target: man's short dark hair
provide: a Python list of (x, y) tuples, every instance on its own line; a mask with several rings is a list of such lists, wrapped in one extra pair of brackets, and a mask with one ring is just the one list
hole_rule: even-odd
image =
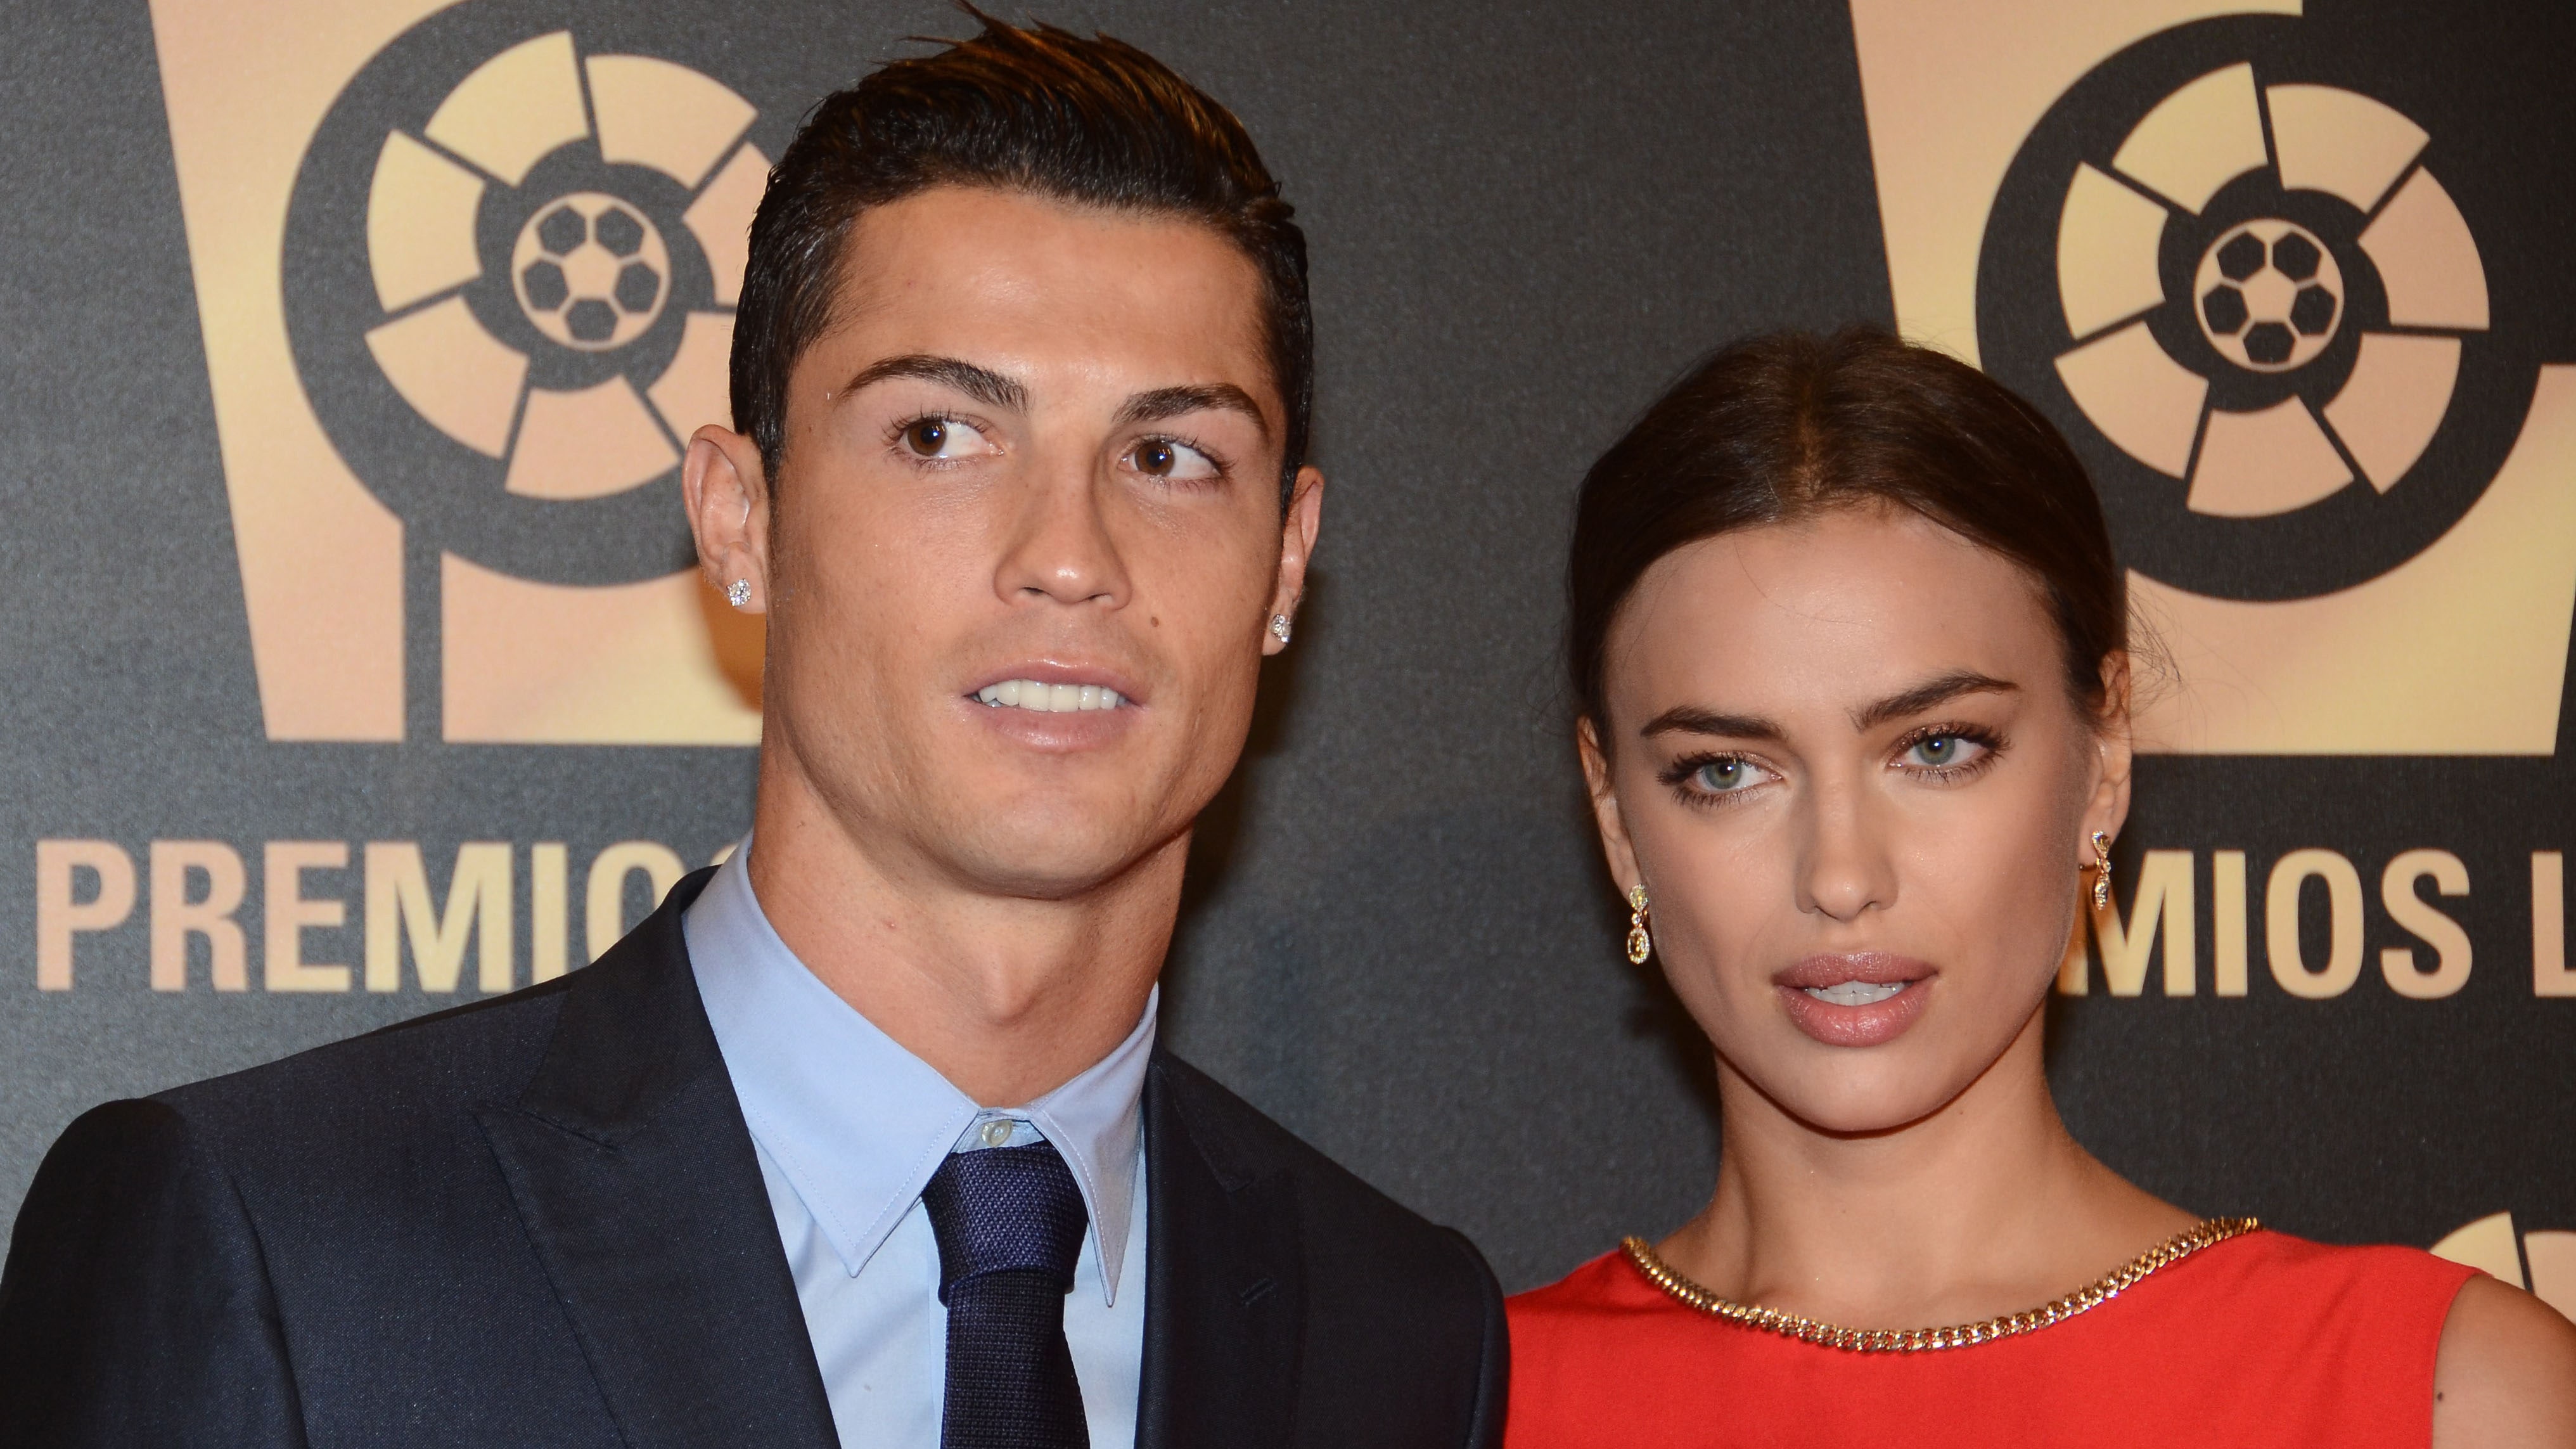
[(1076, 204), (1186, 218), (1214, 227), (1255, 263), (1263, 283), (1263, 330), (1270, 371), (1285, 411), (1282, 498), (1304, 459), (1311, 410), (1312, 338), (1303, 235), (1244, 128), (1229, 111), (1151, 56), (1105, 34), (1088, 40), (1052, 26), (1013, 27), (969, 8), (983, 31), (933, 54), (894, 61), (820, 102), (775, 167), (753, 224), (731, 355), (730, 389), (735, 425), (753, 438), (774, 485), (782, 457), (789, 375), (795, 363), (832, 325), (845, 242), (860, 212), (944, 183), (1015, 190)]

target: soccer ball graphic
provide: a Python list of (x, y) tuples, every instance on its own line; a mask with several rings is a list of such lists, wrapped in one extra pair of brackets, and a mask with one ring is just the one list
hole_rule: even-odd
[[(2146, 469), (2182, 483), (2187, 512), (2215, 519), (2273, 518), (2298, 512), (2360, 484), (2381, 495), (2400, 485), (2432, 446), (2451, 404), (2467, 340), (2490, 327), (2484, 268), (2464, 217), (2422, 158), (2430, 135), (2393, 108), (2357, 92), (2311, 83), (2262, 84), (2247, 61), (2204, 74), (2158, 100), (2109, 154), (2076, 165), (2058, 217), (2057, 288), (2070, 345), (2052, 360), (2058, 383), (2103, 439)], [(2166, 292), (2167, 241), (2192, 264), (2190, 290)], [(2181, 346), (2194, 328), (2209, 350)]]
[[(676, 479), (680, 445), (700, 424), (728, 421), (727, 358), (750, 225), (770, 167), (751, 134), (759, 114), (748, 101), (711, 77), (657, 56), (584, 52), (568, 30), (528, 38), (477, 65), (421, 119), (402, 114), (375, 145), (363, 230), (373, 287), (363, 344), (384, 384), (436, 433), (360, 464), (360, 476), (397, 486), (409, 477), (497, 483), (499, 494), (548, 504), (605, 499)], [(406, 517), (453, 506), (458, 527), (484, 540), (482, 563), (506, 556), (521, 575), (548, 555), (528, 530), (563, 517), (519, 518), (442, 483), (424, 482)], [(668, 513), (633, 523), (634, 568), (668, 572)], [(380, 432), (361, 422), (342, 445), (363, 452)], [(648, 518), (633, 501), (621, 517)]]
[(2243, 368), (2264, 373), (2290, 371), (2314, 359), (2331, 341), (2341, 314), (2344, 291), (2342, 272), (2331, 251), (2309, 231), (2285, 220), (2263, 219), (2243, 223), (2222, 235), (2207, 251), (2199, 265), (2194, 288), (2203, 333), (2220, 354)]
[(579, 351), (605, 351), (622, 345), (645, 331), (659, 314), (666, 294), (670, 263), (663, 237), (642, 213), (604, 192), (574, 192), (531, 215), (513, 248), (511, 267), (518, 299), (529, 320), (551, 340)]

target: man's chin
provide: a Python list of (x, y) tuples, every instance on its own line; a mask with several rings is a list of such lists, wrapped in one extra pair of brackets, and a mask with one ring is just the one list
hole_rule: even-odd
[(1105, 812), (1063, 803), (1049, 810), (1003, 809), (991, 817), (963, 825), (950, 837), (950, 869), (995, 894), (1038, 900), (1068, 900), (1101, 889), (1151, 856), (1173, 836), (1141, 822), (1115, 821)]

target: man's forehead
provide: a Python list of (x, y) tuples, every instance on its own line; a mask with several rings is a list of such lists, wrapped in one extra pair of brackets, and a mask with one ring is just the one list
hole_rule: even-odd
[(1232, 385), (1254, 396), (1274, 419), (1279, 406), (1264, 344), (1261, 277), (1249, 258), (1212, 226), (1185, 217), (1066, 204), (1025, 192), (943, 185), (863, 212), (854, 225), (840, 269), (832, 330), (820, 349), (845, 376), (882, 358), (910, 355), (964, 356), (1032, 382), (1044, 372), (1064, 383), (1136, 387)]
[(1252, 261), (1211, 225), (1186, 217), (1065, 204), (1025, 192), (943, 186), (864, 211), (852, 229), (838, 284), (845, 305), (872, 310), (926, 306), (974, 308), (1000, 316), (1020, 312), (1048, 317), (1112, 319), (1150, 326), (1158, 320), (1197, 333), (1258, 332), (1262, 281)]

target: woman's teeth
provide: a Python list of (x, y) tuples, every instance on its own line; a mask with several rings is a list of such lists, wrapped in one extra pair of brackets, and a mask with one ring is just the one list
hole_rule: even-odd
[(1909, 982), (1872, 983), (1853, 980), (1821, 988), (1814, 987), (1804, 988), (1808, 995), (1823, 1002), (1839, 1006), (1866, 1006), (1889, 999), (1901, 992)]
[(1068, 712), (1115, 709), (1127, 701), (1113, 689), (1090, 685), (1047, 684), (1032, 680), (1015, 679), (984, 687), (974, 696), (987, 706), (1020, 708), (1042, 712)]

